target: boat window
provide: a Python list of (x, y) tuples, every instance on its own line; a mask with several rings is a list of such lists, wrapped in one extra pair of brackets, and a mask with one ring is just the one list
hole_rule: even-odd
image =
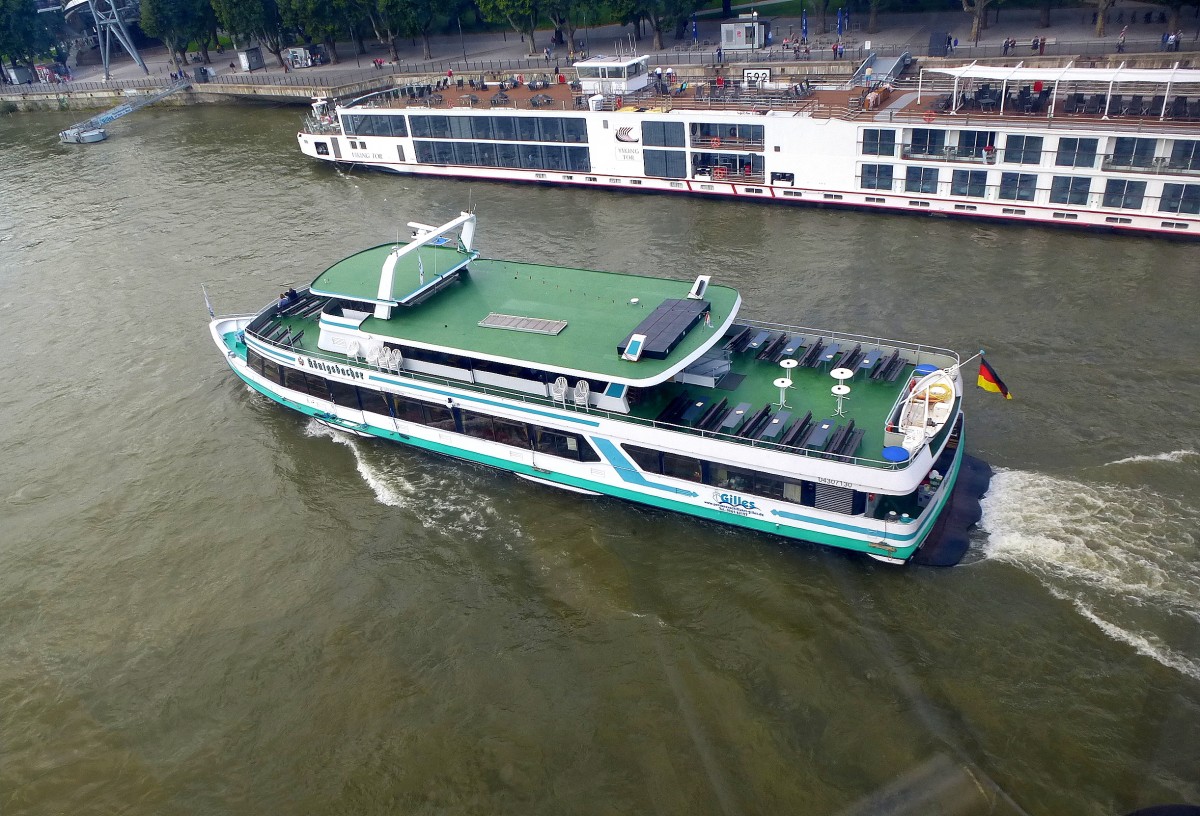
[(1043, 144), (1043, 136), (1009, 135), (1006, 140), (1005, 149), (1003, 160), (1008, 163), (1029, 164), (1040, 164)]
[(421, 116), (413, 115), (411, 119), (412, 134), (414, 137), (427, 138), (431, 137), (432, 135), (428, 116)]
[(905, 188), (906, 192), (937, 193), (939, 168), (911, 166), (906, 169), (906, 179)]
[(538, 120), (532, 117), (522, 117), (517, 120), (517, 140), (534, 142), (539, 141), (540, 131)]
[(451, 138), (460, 139), (472, 139), (473, 130), (471, 118), (464, 116), (455, 116), (453, 117), (447, 117), (449, 121), (449, 134)]
[(534, 447), (538, 452), (557, 456), (564, 458), (588, 462), (600, 461), (600, 458), (589, 443), (576, 434), (531, 426), (535, 440)]
[(482, 166), (497, 166), (498, 164), (496, 144), (491, 143), (480, 143), (476, 145), (476, 155), (478, 164)]
[(1189, 185), (1168, 183), (1164, 186), (1159, 208), (1161, 212), (1200, 214), (1200, 185)]
[(457, 431), (453, 412), (450, 407), (438, 405), (426, 405), (427, 420), (426, 424), (432, 427), (448, 431)]
[(987, 171), (954, 170), (951, 185), (951, 194), (960, 196), (977, 197), (981, 198), (985, 196), (987, 176)]
[(578, 143), (587, 141), (587, 132), (585, 120), (578, 118), (564, 118), (563, 123), (564, 137), (566, 142), (574, 142)]
[(671, 453), (663, 452), (663, 474), (677, 478), (698, 482), (702, 481), (701, 461), (695, 458)]
[(647, 149), (643, 150), (644, 170), (645, 176), (672, 178), (687, 178), (687, 165), (685, 151), (665, 150), (654, 150)]
[(495, 418), (493, 424), (495, 435), (495, 441), (515, 447), (526, 448), (530, 447), (528, 427), (523, 423), (518, 423), (503, 419)]
[(1179, 170), (1196, 171), (1200, 170), (1200, 141), (1190, 140), (1174, 140), (1168, 164), (1169, 168)]
[(513, 168), (520, 168), (520, 158), (517, 151), (517, 145), (513, 144), (499, 144), (497, 147), (498, 163), (500, 167)]
[(1036, 191), (1037, 174), (1002, 173), (998, 195), (999, 199), (1026, 201), (1033, 201)]
[(513, 117), (502, 116), (500, 117), (492, 117), (494, 135), (497, 140), (515, 140), (517, 131), (516, 128), (516, 123)]
[(963, 130), (959, 132), (957, 155), (981, 158), (985, 155), (986, 148), (995, 146), (995, 132), (989, 131)]
[(334, 403), (340, 406), (358, 410), (360, 406), (358, 400), (357, 390), (355, 386), (350, 384), (330, 379), (326, 381), (326, 386), (331, 397)]
[(860, 186), (865, 189), (872, 189), (891, 190), (893, 181), (893, 165), (886, 165), (864, 164), (861, 168)]
[(471, 126), (472, 134), (473, 139), (488, 140), (494, 139), (493, 117), (481, 116), (468, 118)]
[(263, 369), (263, 360), (262, 356), (252, 349), (248, 348), (247, 347), (246, 358), (247, 365), (253, 370), (261, 374)]
[(1091, 179), (1086, 177), (1055, 176), (1052, 180), (1050, 199), (1050, 203), (1062, 204), (1087, 205), (1088, 197), (1090, 191)]
[(1157, 139), (1152, 139), (1128, 137), (1119, 137), (1115, 139), (1111, 164), (1117, 167), (1131, 167), (1146, 168), (1153, 165), (1157, 143)]
[(454, 163), (460, 165), (477, 165), (476, 150), (476, 145), (472, 142), (456, 142), (452, 144), (454, 155)]
[(559, 142), (563, 141), (562, 119), (556, 117), (541, 118), (540, 123), (541, 141)]
[(1112, 208), (1133, 209), (1141, 209), (1143, 204), (1146, 182), (1120, 179), (1109, 179), (1106, 184), (1103, 200), (1103, 206)]
[(1090, 167), (1094, 166), (1098, 140), (1094, 138), (1061, 138), (1059, 142), (1056, 163), (1059, 166)]
[(627, 444), (622, 446), (625, 452), (643, 472), (655, 474), (662, 474), (661, 451)]
[(887, 129), (866, 128), (863, 132), (862, 154), (867, 155), (895, 156), (895, 130)]
[(493, 424), (493, 417), (464, 410), (461, 413), (464, 434), (477, 438), (485, 439), (491, 441), (496, 441), (496, 434)]
[(684, 123), (680, 122), (663, 122), (647, 121), (642, 124), (642, 144), (648, 146), (685, 147)]
[(362, 410), (389, 417), (392, 413), (382, 392), (371, 389), (359, 387), (358, 389), (358, 397)]
[(454, 144), (446, 142), (433, 142), (434, 162), (441, 164), (450, 164), (454, 163)]
[(567, 147), (566, 150), (568, 169), (573, 171), (586, 173), (591, 172), (590, 155), (588, 148), (584, 147)]
[(426, 424), (426, 417), (423, 403), (398, 396), (389, 395), (392, 406), (392, 414), (396, 419), (417, 424)]
[(318, 141), (314, 143), (317, 155), (329, 156), (329, 148), (328, 143), (322, 141)]
[(416, 141), (414, 145), (416, 160), (421, 163), (433, 163), (434, 159), (433, 143), (424, 141)]
[(909, 155), (940, 156), (944, 154), (946, 131), (935, 129), (917, 128), (913, 129)]

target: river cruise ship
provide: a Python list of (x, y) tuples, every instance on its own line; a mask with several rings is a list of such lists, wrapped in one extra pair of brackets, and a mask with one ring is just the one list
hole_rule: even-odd
[(819, 328), (777, 325), (743, 318), (739, 292), (702, 275), (691, 281), (483, 259), (474, 247), (476, 216), (467, 212), (439, 227), (412, 222), (413, 239), (366, 249), (330, 266), (306, 287), (270, 303), (255, 314), (214, 317), (210, 333), (234, 372), (252, 388), (278, 403), (345, 432), (387, 439), (509, 471), (525, 479), (585, 494), (603, 494), (790, 538), (856, 551), (902, 564), (935, 539), (965, 552), (966, 527), (978, 520), (978, 505), (949, 514), (963, 461), (963, 381), (952, 350)]
[(517, 75), (498, 83), (485, 76), (400, 86), (343, 103), (319, 97), (297, 138), (304, 154), (331, 163), (411, 174), (660, 192), (1078, 226), (1126, 232), (1189, 235), (1200, 234), (1200, 69), (964, 66), (922, 69), (918, 79), (898, 79), (907, 61), (882, 66), (871, 55), (850, 81), (823, 84), (769, 63), (732, 78), (719, 74), (665, 79), (648, 70), (647, 57), (584, 60), (565, 73), (538, 79)]

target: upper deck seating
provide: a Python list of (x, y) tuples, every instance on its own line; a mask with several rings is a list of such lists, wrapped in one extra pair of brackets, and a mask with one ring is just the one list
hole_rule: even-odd
[(890, 356), (880, 364), (877, 365), (871, 375), (871, 379), (879, 380), (884, 379), (888, 368), (895, 363), (899, 356), (899, 350), (894, 350)]
[(863, 356), (861, 349), (861, 344), (856, 344), (853, 348), (844, 350), (832, 366), (834, 368), (845, 368), (853, 371)]
[(823, 339), (817, 339), (810, 344), (806, 353), (798, 361), (800, 366), (805, 367), (811, 367), (815, 366), (818, 359), (824, 348)]
[(806, 437), (812, 426), (812, 416), (811, 411), (806, 413), (802, 419), (798, 421), (784, 434), (780, 440), (781, 444), (789, 446), (802, 446), (802, 438)]
[(781, 333), (772, 336), (755, 357), (760, 360), (774, 360), (779, 350), (787, 341), (787, 336)]
[(702, 430), (711, 430), (719, 424), (727, 412), (727, 398), (722, 398), (719, 402), (709, 408), (696, 424), (696, 427)]
[(656, 418), (656, 421), (671, 424), (678, 424), (683, 412), (691, 401), (690, 394), (685, 391), (677, 395), (660, 413)]
[(854, 370), (856, 371), (864, 371), (872, 373), (881, 358), (883, 353), (882, 349), (875, 348), (864, 354), (858, 363)]
[(749, 341), (752, 330), (750, 327), (742, 325), (735, 325), (730, 328), (730, 338), (724, 346), (725, 350), (736, 352), (741, 351)]
[(768, 405), (762, 408), (751, 417), (737, 432), (736, 436), (747, 438), (756, 438), (758, 432), (765, 423), (770, 418), (770, 406)]
[(1124, 115), (1139, 116), (1144, 113), (1144, 97), (1141, 94), (1130, 96), (1130, 100), (1123, 105), (1120, 112)]
[(304, 334), (304, 330), (303, 330), (290, 336), (285, 343), (289, 348), (295, 348), (300, 342)]
[(806, 338), (802, 335), (794, 335), (787, 338), (786, 342), (778, 349), (777, 354), (773, 361), (778, 362), (787, 357), (794, 357), (806, 344)]

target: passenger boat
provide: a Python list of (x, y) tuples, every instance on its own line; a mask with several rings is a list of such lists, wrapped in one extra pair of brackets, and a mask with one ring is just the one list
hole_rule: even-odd
[(730, 79), (711, 68), (681, 66), (670, 84), (650, 73), (646, 57), (590, 58), (544, 80), (515, 75), (498, 84), (487, 76), (412, 82), (342, 103), (319, 97), (298, 138), (302, 153), (327, 162), (410, 174), (660, 192), (1090, 227), (1124, 232), (1187, 235), (1200, 234), (1200, 69), (970, 66), (923, 68), (918, 79), (902, 78), (908, 55), (886, 66), (870, 55), (852, 78), (823, 83), (806, 77), (807, 64), (759, 64)]
[[(954, 514), (961, 522), (947, 527), (946, 518), (963, 465), (963, 383), (955, 351), (823, 329), (778, 325), (743, 318), (739, 292), (702, 275), (690, 281), (482, 259), (475, 247), (476, 216), (467, 212), (439, 227), (412, 222), (413, 239), (365, 249), (328, 267), (307, 286), (247, 315), (213, 317), (210, 333), (234, 372), (253, 389), (282, 405), (345, 432), (387, 439), (503, 469), (527, 480), (585, 494), (603, 494), (759, 531), (863, 553), (899, 564), (945, 540), (960, 558), (966, 547), (966, 527), (978, 520), (978, 504)], [(967, 506), (983, 491), (977, 480)]]
[(59, 133), (61, 143), (66, 144), (87, 144), (100, 142), (107, 138), (107, 131), (103, 128), (69, 128)]

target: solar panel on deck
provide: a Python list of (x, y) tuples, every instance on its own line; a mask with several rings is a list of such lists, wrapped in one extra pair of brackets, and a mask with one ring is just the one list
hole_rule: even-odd
[(486, 318), (477, 324), (482, 327), (506, 329), (525, 332), (552, 335), (556, 335), (566, 328), (567, 321), (543, 319), (508, 315), (497, 313), (490, 313)]
[(666, 299), (630, 333), (618, 347), (618, 354), (624, 354), (632, 336), (638, 334), (647, 336), (642, 356), (654, 359), (665, 359), (690, 330), (710, 308), (709, 301), (688, 299)]

